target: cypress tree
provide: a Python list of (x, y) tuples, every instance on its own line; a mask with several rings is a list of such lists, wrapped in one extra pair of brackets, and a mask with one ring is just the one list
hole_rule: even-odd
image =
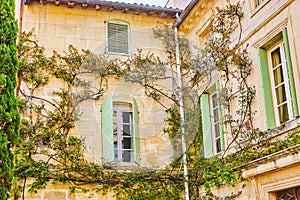
[(13, 171), (14, 167), (14, 155), (13, 150), (18, 140), (18, 133), (20, 117), (17, 106), (17, 99), (15, 95), (16, 79), (16, 75), (18, 66), (17, 49), (16, 41), (17, 35), (17, 24), (15, 18), (15, 4), (14, 0), (1, 0), (0, 3), (0, 199), (4, 200), (9, 198), (11, 194), (14, 180), (14, 175)]

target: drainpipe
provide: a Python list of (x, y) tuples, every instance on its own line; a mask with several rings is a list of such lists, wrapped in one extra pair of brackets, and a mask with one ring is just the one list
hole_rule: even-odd
[[(181, 118), (181, 127), (182, 145), (183, 157), (184, 177), (185, 183), (184, 181), (185, 191), (185, 199), (188, 200), (189, 200), (189, 195), (188, 176), (188, 171), (186, 153), (186, 149), (185, 130), (184, 125), (185, 121), (184, 106), (183, 96), (182, 89), (182, 83), (181, 70), (181, 66), (179, 50), (178, 31), (178, 30), (177, 26), (174, 26), (175, 43), (176, 47), (176, 59), (177, 75), (179, 91), (178, 93), (179, 97), (180, 114)], [(179, 18), (178, 13), (176, 15), (177, 19)]]

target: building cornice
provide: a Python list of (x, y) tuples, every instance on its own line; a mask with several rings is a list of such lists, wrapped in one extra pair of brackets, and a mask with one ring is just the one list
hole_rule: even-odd
[(148, 15), (152, 15), (165, 18), (166, 17), (176, 18), (176, 13), (180, 13), (183, 11), (180, 9), (174, 8), (170, 8), (157, 6), (145, 4), (139, 4), (135, 3), (133, 4), (121, 2), (106, 1), (98, 0), (24, 0), (25, 5), (30, 5), (33, 3), (39, 3), (43, 5), (49, 4), (53, 4), (57, 6), (66, 6), (70, 8), (77, 7), (86, 8), (90, 8), (94, 9), (98, 11), (102, 9), (104, 10), (111, 11), (117, 10), (122, 12), (125, 13), (133, 13), (137, 15), (144, 13)]

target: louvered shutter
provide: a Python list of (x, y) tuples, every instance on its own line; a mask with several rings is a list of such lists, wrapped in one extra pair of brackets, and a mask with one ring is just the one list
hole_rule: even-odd
[(138, 107), (135, 99), (133, 97), (132, 99), (132, 107), (133, 117), (133, 121), (134, 139), (134, 161), (138, 164), (140, 164), (140, 147), (139, 128), (138, 111)]
[(291, 93), (293, 108), (293, 113), (295, 118), (299, 116), (298, 105), (296, 92), (295, 85), (294, 77), (293, 73), (293, 69), (290, 50), (289, 42), (288, 37), (287, 30), (286, 28), (282, 30), (283, 39), (284, 43), (284, 47), (286, 56), (288, 71), (289, 80)]
[(262, 88), (264, 101), (264, 105), (266, 121), (267, 129), (273, 129), (275, 126), (275, 119), (273, 102), (272, 95), (269, 72), (269, 68), (267, 59), (267, 55), (265, 50), (261, 48), (258, 49), (258, 53), (260, 72), (260, 76), (262, 83)]
[(203, 139), (204, 153), (204, 157), (207, 158), (212, 157), (214, 154), (213, 147), (212, 128), (210, 114), (210, 113), (209, 94), (202, 94), (200, 98), (201, 107), (202, 123)]
[(129, 31), (129, 27), (127, 24), (123, 24), (107, 22), (107, 49), (108, 53), (114, 53), (125, 54), (129, 54)]
[(102, 104), (102, 142), (103, 162), (105, 163), (114, 161), (114, 155), (113, 136), (113, 111), (112, 96), (110, 96), (104, 100)]

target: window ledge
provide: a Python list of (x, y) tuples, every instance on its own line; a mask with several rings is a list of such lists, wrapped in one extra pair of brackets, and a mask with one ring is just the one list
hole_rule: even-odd
[(261, 174), (268, 172), (288, 166), (293, 164), (300, 163), (300, 144), (297, 145), (283, 150), (282, 150), (262, 158), (257, 159), (239, 167), (243, 172), (243, 177), (246, 178), (252, 177)]

